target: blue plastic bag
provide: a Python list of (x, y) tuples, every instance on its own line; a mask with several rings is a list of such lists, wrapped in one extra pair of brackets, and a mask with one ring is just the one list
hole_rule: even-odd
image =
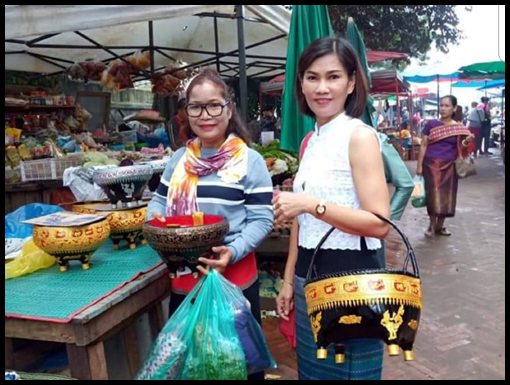
[(273, 359), (269, 350), (261, 327), (254, 317), (251, 311), (251, 307), (249, 302), (244, 296), (241, 290), (226, 279), (225, 288), (230, 291), (229, 295), (232, 299), (234, 309), (236, 330), (239, 336), (245, 355), (248, 372), (248, 374), (255, 374), (270, 369), (277, 369), (276, 363)]
[(24, 221), (59, 212), (64, 211), (61, 207), (43, 204), (31, 204), (21, 207), (12, 213), (5, 216), (5, 238), (21, 238), (23, 239), (32, 236), (33, 225), (31, 225), (20, 223)]
[(163, 144), (165, 148), (171, 147), (170, 146), (168, 135), (166, 132), (163, 135), (162, 131), (158, 131), (158, 135), (148, 136), (143, 135), (139, 133), (137, 133), (138, 137), (138, 142), (141, 143), (147, 143), (150, 149), (151, 148), (158, 148), (160, 144)]

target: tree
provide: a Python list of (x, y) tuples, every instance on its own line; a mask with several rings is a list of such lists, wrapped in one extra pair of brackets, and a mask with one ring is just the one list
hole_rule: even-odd
[(364, 38), (368, 50), (394, 51), (407, 53), (412, 57), (424, 60), (433, 43), (435, 43), (436, 47), (445, 53), (449, 51), (448, 46), (458, 43), (462, 37), (462, 33), (458, 28), (459, 20), (455, 10), (456, 5), (330, 5), (329, 9), (334, 30), (338, 33), (345, 34), (348, 18), (353, 17)]

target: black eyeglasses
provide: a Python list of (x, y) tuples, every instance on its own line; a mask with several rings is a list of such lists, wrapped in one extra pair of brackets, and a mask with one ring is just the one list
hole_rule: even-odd
[(230, 101), (228, 101), (223, 104), (219, 103), (197, 104), (188, 104), (186, 107), (186, 111), (189, 117), (197, 118), (202, 115), (204, 108), (210, 117), (217, 117), (222, 115), (224, 108), (230, 104)]

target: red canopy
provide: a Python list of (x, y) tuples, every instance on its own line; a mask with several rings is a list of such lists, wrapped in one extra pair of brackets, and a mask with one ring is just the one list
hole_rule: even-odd
[(267, 83), (271, 84), (280, 83), (284, 83), (285, 81), (285, 74), (282, 74), (272, 79)]
[(387, 51), (368, 51), (367, 54), (367, 59), (369, 64), (380, 62), (388, 60), (403, 59), (407, 59), (408, 55), (404, 53), (393, 52)]
[(395, 69), (389, 69), (387, 70), (375, 71), (371, 73), (372, 85), (370, 92), (373, 94), (383, 94), (387, 93), (392, 94), (397, 94), (397, 86), (398, 88), (398, 93), (407, 93), (409, 90), (409, 85), (402, 77), (399, 72)]
[(414, 95), (417, 96), (425, 96), (430, 94), (431, 93), (429, 89), (427, 88), (419, 88), (415, 91)]

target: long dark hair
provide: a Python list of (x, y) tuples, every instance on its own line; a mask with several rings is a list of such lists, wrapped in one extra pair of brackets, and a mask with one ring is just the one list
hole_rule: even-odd
[[(230, 96), (228, 87), (219, 74), (219, 73), (213, 70), (204, 70), (194, 78), (187, 88), (186, 95), (187, 95), (186, 100), (189, 101), (191, 93), (195, 87), (204, 84), (205, 82), (209, 82), (215, 85), (221, 90), (222, 96), (225, 100), (233, 103)], [(251, 145), (251, 138), (245, 124), (237, 111), (235, 105), (232, 106), (232, 117), (230, 118), (226, 133), (226, 137), (233, 134), (242, 139), (247, 145)], [(186, 136), (187, 140), (197, 137), (197, 135), (192, 130), (188, 121), (184, 125), (184, 133)]]
[(360, 118), (363, 114), (368, 98), (368, 89), (366, 77), (358, 56), (354, 48), (346, 39), (338, 37), (324, 37), (309, 44), (300, 57), (298, 67), (298, 74), (296, 79), (295, 88), (296, 95), (301, 112), (306, 115), (315, 118), (315, 114), (310, 108), (302, 91), (302, 84), (305, 73), (315, 61), (323, 57), (331, 54), (335, 54), (351, 79), (354, 77), (355, 81), (355, 88), (352, 94), (349, 95), (346, 101), (345, 110), (347, 115), (354, 118)]
[[(454, 108), (453, 114), (452, 114), (451, 118), (455, 120), (455, 118), (457, 114), (458, 101), (457, 97), (456, 97), (452, 95), (449, 95), (442, 97), (441, 100), (442, 101), (446, 99), (449, 99), (451, 102)], [(462, 118), (461, 121), (462, 123)]]

